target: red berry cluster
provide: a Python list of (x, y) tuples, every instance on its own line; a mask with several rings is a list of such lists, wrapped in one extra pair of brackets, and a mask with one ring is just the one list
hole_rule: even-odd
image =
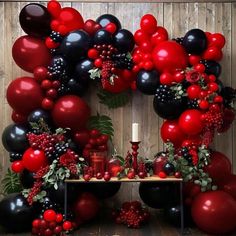
[(73, 223), (64, 219), (62, 214), (61, 213), (57, 213), (52, 209), (47, 209), (43, 214), (43, 219), (35, 219), (32, 223), (32, 235), (43, 236), (51, 236), (56, 235), (60, 236), (64, 235), (65, 230), (67, 232), (73, 230)]
[(89, 133), (89, 138), (87, 143), (83, 151), (83, 157), (87, 159), (89, 159), (90, 153), (93, 150), (107, 151), (108, 147), (107, 144), (109, 137), (108, 135), (102, 134), (101, 134), (99, 130), (95, 129), (91, 129)]
[(28, 201), (29, 205), (32, 205), (34, 201), (34, 197), (41, 191), (42, 184), (43, 184), (41, 180), (39, 180), (39, 179), (35, 181), (33, 186), (30, 190), (29, 194), (27, 198), (27, 203)]
[(130, 228), (138, 228), (149, 220), (150, 216), (149, 211), (148, 213), (147, 209), (144, 209), (139, 201), (134, 201), (132, 202), (126, 202), (122, 204), (122, 208), (118, 211), (114, 211), (112, 214), (115, 219), (115, 222), (118, 224), (124, 224), (128, 226)]

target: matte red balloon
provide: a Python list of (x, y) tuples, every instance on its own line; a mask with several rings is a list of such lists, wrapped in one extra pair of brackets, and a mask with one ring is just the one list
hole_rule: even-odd
[(76, 131), (77, 130), (85, 127), (88, 120), (90, 116), (90, 109), (88, 105), (79, 97), (74, 95), (69, 95), (61, 97), (57, 100), (53, 108), (52, 113), (53, 120), (57, 127), (67, 128), (71, 128), (71, 129)]
[(236, 228), (236, 202), (231, 195), (225, 192), (221, 191), (211, 191), (209, 192), (201, 193), (197, 195), (193, 202), (192, 207), (192, 216), (194, 221), (199, 228), (204, 231), (211, 234), (217, 234), (222, 235), (228, 233), (232, 231)]
[(34, 69), (38, 66), (46, 66), (46, 67), (50, 64), (51, 56), (51, 55), (48, 49), (45, 45), (44, 43), (45, 42), (40, 39), (29, 36), (22, 36), (16, 40), (13, 46), (12, 51), (12, 55), (15, 62), (20, 68), (28, 72), (29, 72), (33, 73)]
[(164, 142), (171, 142), (173, 143), (175, 147), (179, 147), (182, 143), (183, 141), (186, 137), (185, 135), (180, 128), (177, 121), (172, 121), (166, 120), (163, 124), (161, 128), (161, 138), (162, 138)]
[(183, 132), (188, 135), (195, 135), (199, 134), (202, 130), (203, 128), (203, 124), (201, 120), (201, 112), (195, 109), (189, 109), (182, 113), (180, 117), (179, 116), (179, 121), (178, 123)]
[(37, 108), (41, 108), (41, 103), (43, 99), (43, 94), (39, 84), (36, 82), (34, 78), (28, 77), (21, 77), (12, 81), (8, 87), (6, 96), (9, 104), (13, 109), (17, 113), (24, 115), (26, 115)]
[(219, 182), (223, 181), (230, 175), (231, 175), (232, 168), (231, 170), (231, 164), (228, 158), (223, 153), (215, 151), (213, 151), (210, 156), (210, 163), (209, 165), (205, 167), (205, 170), (215, 182)]
[(46, 165), (47, 165), (47, 158), (45, 154), (42, 150), (35, 150), (31, 148), (28, 148), (24, 153), (22, 159), (24, 167), (28, 170), (32, 172), (36, 172), (42, 167)]
[(173, 72), (177, 69), (184, 69), (187, 67), (188, 61), (188, 57), (183, 47), (177, 43), (173, 41), (164, 41), (155, 47), (152, 54), (156, 69), (161, 72), (167, 71), (172, 72)]
[(232, 175), (234, 174), (230, 175), (230, 176), (226, 178), (227, 179), (218, 185), (219, 187), (219, 188), (228, 193), (236, 200), (236, 175)]

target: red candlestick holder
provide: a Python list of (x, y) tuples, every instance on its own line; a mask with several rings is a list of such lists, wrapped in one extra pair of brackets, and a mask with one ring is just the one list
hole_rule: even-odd
[(132, 166), (135, 172), (136, 175), (138, 171), (138, 151), (140, 142), (141, 141), (137, 142), (130, 141), (132, 149)]

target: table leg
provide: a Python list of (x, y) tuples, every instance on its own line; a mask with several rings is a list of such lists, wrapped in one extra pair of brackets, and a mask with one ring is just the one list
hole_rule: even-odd
[(183, 235), (184, 231), (184, 213), (183, 198), (183, 183), (181, 180), (180, 185), (180, 204), (181, 218), (181, 235)]
[(68, 205), (66, 204), (68, 204), (67, 199), (67, 195), (68, 197), (67, 193), (67, 189), (68, 185), (67, 187), (68, 183), (67, 182), (63, 183), (65, 184), (64, 195), (64, 211), (65, 219), (67, 219), (67, 215), (68, 211), (67, 209)]

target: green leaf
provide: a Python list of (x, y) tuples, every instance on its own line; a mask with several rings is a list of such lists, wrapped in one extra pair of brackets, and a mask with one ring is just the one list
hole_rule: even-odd
[(124, 106), (129, 102), (129, 96), (128, 92), (114, 93), (109, 92), (105, 90), (100, 90), (97, 94), (100, 103), (106, 105), (109, 109), (113, 109)]
[(100, 78), (101, 74), (101, 70), (98, 69), (100, 68), (94, 68), (88, 71), (90, 74), (90, 78), (94, 80), (97, 78)]

